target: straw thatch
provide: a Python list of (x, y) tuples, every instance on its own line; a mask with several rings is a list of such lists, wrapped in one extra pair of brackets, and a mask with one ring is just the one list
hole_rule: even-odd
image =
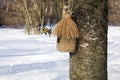
[(76, 23), (71, 19), (71, 15), (68, 11), (66, 14), (65, 12), (63, 19), (60, 21), (58, 23), (54, 29), (53, 28), (52, 34), (55, 35), (59, 36), (60, 37), (67, 38), (65, 39), (78, 38), (79, 36), (79, 34), (78, 29)]

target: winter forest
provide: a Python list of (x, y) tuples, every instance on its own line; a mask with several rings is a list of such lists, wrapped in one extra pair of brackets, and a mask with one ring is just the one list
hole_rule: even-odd
[(0, 80), (120, 80), (120, 42), (119, 44), (120, 36), (120, 0), (0, 0)]

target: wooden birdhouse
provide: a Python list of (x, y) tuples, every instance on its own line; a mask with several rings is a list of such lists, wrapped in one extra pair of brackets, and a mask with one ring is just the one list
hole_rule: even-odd
[(63, 16), (63, 18), (57, 23), (55, 27), (52, 31), (52, 34), (57, 36), (57, 48), (59, 51), (68, 52), (74, 52), (75, 51), (76, 43), (76, 38), (80, 37), (79, 36), (79, 32), (76, 24), (71, 18), (71, 13), (72, 15), (71, 11), (68, 10), (70, 9), (64, 9), (67, 11), (64, 11)]

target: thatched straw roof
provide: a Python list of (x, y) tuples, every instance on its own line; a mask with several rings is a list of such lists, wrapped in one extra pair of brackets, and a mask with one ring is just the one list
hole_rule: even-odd
[(69, 14), (65, 14), (65, 17), (61, 20), (60, 20), (53, 30), (52, 33), (54, 35), (68, 39), (74, 38), (78, 38), (79, 36), (79, 32), (76, 24), (71, 18)]

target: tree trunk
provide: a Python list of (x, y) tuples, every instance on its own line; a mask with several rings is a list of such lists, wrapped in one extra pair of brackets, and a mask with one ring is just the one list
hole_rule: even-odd
[(5, 0), (5, 12), (8, 12), (9, 8), (9, 0)]
[(74, 0), (71, 6), (72, 6), (73, 10), (73, 18), (76, 23), (77, 23), (79, 30), (80, 37), (81, 38), (77, 39), (76, 47), (76, 51), (74, 53), (70, 53), (70, 80), (107, 80), (107, 30), (108, 22), (107, 17), (108, 19), (108, 13), (107, 0)]

